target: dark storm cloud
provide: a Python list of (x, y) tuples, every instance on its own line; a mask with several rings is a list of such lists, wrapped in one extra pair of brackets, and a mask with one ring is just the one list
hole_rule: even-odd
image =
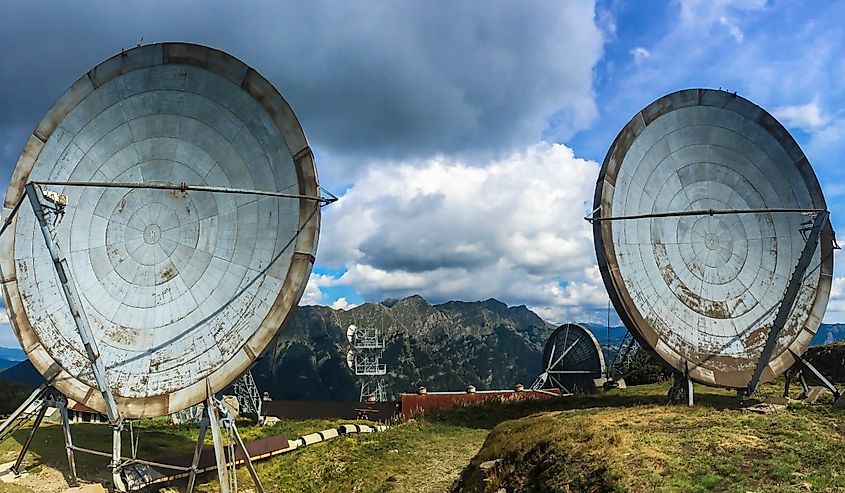
[(391, 271), (399, 269), (414, 273), (434, 270), (440, 268), (476, 268), (497, 260), (498, 256), (485, 245), (485, 231), (475, 220), (461, 221), (444, 226), (443, 210), (445, 199), (444, 194), (424, 194), (412, 198), (407, 204), (394, 197), (382, 198), (379, 202), (391, 218), (401, 219), (384, 222), (359, 248), (363, 255), (359, 261), (375, 268)]
[[(368, 160), (420, 158), (439, 153), (493, 153), (537, 140), (543, 134), (567, 133), (588, 123), (592, 119), (591, 70), (601, 51), (601, 35), (593, 23), (593, 2), (310, 2), (257, 4), (234, 2), (82, 2), (7, 2), (0, 7), (2, 64), (0, 102), (0, 180), (6, 180), (28, 133), (62, 91), (98, 62), (137, 43), (180, 40), (212, 45), (239, 57), (268, 77), (291, 103), (316, 149), (347, 166)], [(572, 116), (557, 128), (548, 128), (547, 119), (562, 112)]]

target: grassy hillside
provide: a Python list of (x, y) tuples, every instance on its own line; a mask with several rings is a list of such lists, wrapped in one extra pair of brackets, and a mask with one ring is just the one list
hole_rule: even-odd
[[(596, 407), (586, 409), (576, 403), (514, 419), (505, 420), (492, 429), (481, 450), (464, 471), (457, 491), (542, 491), (546, 492), (593, 491), (671, 492), (720, 491), (730, 492), (765, 491), (845, 491), (845, 456), (841, 453), (845, 438), (845, 413), (826, 404), (812, 406), (796, 405), (784, 411), (761, 415), (735, 409), (736, 398), (725, 391), (698, 388), (698, 403), (693, 409), (661, 403), (662, 385), (649, 385), (606, 394), (592, 400)], [(769, 385), (765, 390), (772, 394), (780, 389)]]
[[(693, 409), (665, 404), (666, 385), (654, 384), (592, 395), (534, 402), (492, 403), (432, 414), (375, 434), (344, 437), (302, 449), (257, 465), (267, 491), (294, 492), (375, 492), (520, 491), (557, 492), (598, 491), (845, 491), (845, 412), (826, 404), (791, 407), (781, 412), (761, 415), (736, 410), (736, 396), (732, 392), (697, 387), (697, 404)], [(172, 427), (160, 422), (149, 422), (141, 428), (141, 457), (159, 457), (190, 451), (195, 430), (190, 427)], [(37, 479), (67, 470), (58, 426), (40, 432), (26, 465)], [(248, 438), (284, 430), (290, 437), (338, 425), (331, 421), (282, 422), (272, 428), (243, 428)], [(101, 425), (74, 426), (79, 445), (107, 450), (109, 429)], [(79, 454), (80, 469), (87, 480), (106, 480), (105, 460)], [(14, 444), (0, 444), (0, 462), (14, 460)], [(215, 475), (205, 475), (199, 491), (216, 491)], [(23, 484), (35, 491), (53, 491), (34, 481)], [(763, 394), (777, 394), (781, 388), (772, 385), (764, 387)], [(240, 470), (239, 484), (249, 485), (249, 477)], [(27, 489), (0, 489), (0, 493), (18, 493)], [(22, 442), (25, 433), (19, 432), (15, 438)]]

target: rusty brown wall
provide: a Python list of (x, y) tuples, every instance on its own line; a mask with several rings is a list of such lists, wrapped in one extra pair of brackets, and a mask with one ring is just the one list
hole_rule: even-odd
[(472, 393), (431, 393), (422, 395), (414, 394), (402, 394), (401, 399), (402, 414), (406, 419), (419, 412), (424, 412), (434, 409), (447, 410), (457, 406), (463, 406), (481, 403), (486, 401), (499, 400), (544, 399), (558, 397), (551, 395), (532, 391), (516, 392), (509, 390), (494, 392)]
[(285, 401), (276, 400), (263, 403), (264, 414), (282, 419), (348, 419), (353, 420), (358, 418), (363, 410), (369, 420), (382, 422), (391, 420), (400, 415), (400, 401), (392, 401), (369, 404), (352, 401)]

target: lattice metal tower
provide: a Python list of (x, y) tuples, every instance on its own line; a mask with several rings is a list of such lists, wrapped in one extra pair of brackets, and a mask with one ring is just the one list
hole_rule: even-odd
[(385, 345), (381, 330), (374, 327), (358, 327), (354, 325), (350, 325), (347, 330), (347, 337), (351, 346), (347, 356), (347, 363), (354, 372), (360, 384), (360, 399), (363, 403), (371, 399), (380, 402), (387, 400), (384, 377), (387, 373), (386, 366), (382, 361)]
[(248, 417), (259, 423), (263, 423), (262, 407), (263, 399), (256, 385), (253, 377), (251, 371), (247, 371), (238, 378), (233, 384), (233, 391), (238, 400), (240, 410), (240, 414)]

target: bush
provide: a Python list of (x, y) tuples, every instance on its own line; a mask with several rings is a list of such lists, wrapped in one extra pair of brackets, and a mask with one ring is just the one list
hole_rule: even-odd
[(668, 380), (672, 377), (672, 371), (663, 363), (649, 351), (639, 348), (633, 358), (631, 364), (629, 375), (624, 378), (627, 385), (640, 385), (660, 382)]
[(0, 380), (0, 414), (11, 414), (31, 393), (33, 390), (21, 384)]

